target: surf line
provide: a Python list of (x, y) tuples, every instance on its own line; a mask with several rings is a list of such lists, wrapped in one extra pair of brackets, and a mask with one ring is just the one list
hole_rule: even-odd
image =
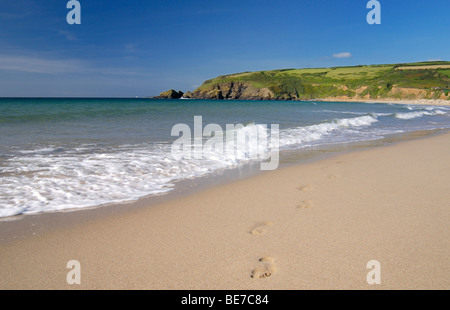
[[(193, 135), (190, 127), (186, 124), (180, 123), (173, 126), (171, 132), (171, 136), (180, 136), (173, 143), (171, 149), (172, 156), (175, 160), (186, 159), (203, 159), (218, 158), (226, 160), (231, 159), (259, 159), (264, 161), (270, 159), (268, 162), (261, 162), (260, 166), (261, 170), (274, 170), (278, 167), (279, 161), (279, 124), (271, 124), (270, 132), (267, 125), (256, 124), (252, 123), (245, 126), (241, 124), (226, 124), (225, 135), (220, 124), (208, 124), (203, 128), (202, 116), (194, 116), (194, 126)], [(203, 138), (208, 138), (207, 142), (203, 143)]]

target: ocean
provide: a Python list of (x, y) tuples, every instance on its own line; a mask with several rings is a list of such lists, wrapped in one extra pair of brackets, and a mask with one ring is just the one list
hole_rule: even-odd
[(257, 126), (258, 130), (275, 124), (279, 125), (279, 143), (280, 157), (297, 152), (301, 158), (301, 151), (318, 149), (326, 150), (335, 146), (367, 141), (380, 141), (391, 136), (405, 135), (417, 131), (431, 131), (450, 128), (450, 108), (439, 106), (333, 102), (192, 100), (52, 98), (1, 98), (0, 106), (0, 217), (91, 207), (112, 203), (133, 201), (145, 196), (168, 193), (176, 187), (176, 181), (199, 178), (225, 170), (252, 164), (262, 159), (239, 156), (214, 156), (207, 158), (174, 158), (171, 148), (180, 135), (172, 135), (172, 129), (177, 124), (185, 124), (194, 129), (194, 116), (202, 116), (203, 126), (217, 123), (225, 132), (226, 124), (242, 124), (246, 127)]

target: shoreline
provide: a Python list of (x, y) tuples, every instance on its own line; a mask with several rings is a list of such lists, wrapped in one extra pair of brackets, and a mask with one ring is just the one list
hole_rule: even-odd
[(438, 99), (410, 99), (412, 100), (404, 99), (347, 99), (327, 98), (325, 99), (315, 99), (310, 101), (333, 102), (349, 102), (374, 103), (398, 104), (413, 105), (422, 105), (443, 106), (450, 106), (450, 100)]
[[(380, 288), (385, 289), (449, 289), (450, 282), (447, 278), (449, 247), (449, 219), (448, 198), (450, 179), (447, 156), (450, 150), (450, 132), (440, 135), (342, 154), (310, 163), (291, 166), (214, 187), (145, 208), (136, 208), (99, 217), (86, 217), (86, 221), (67, 225), (60, 223), (51, 230), (1, 245), (0, 285), (1, 289), (81, 289), (358, 289)], [(72, 259), (80, 260), (82, 270), (82, 285), (73, 287), (66, 283), (66, 262)], [(382, 267), (382, 285), (370, 287), (366, 282), (366, 263), (372, 259), (378, 259)], [(266, 278), (257, 278), (265, 274), (271, 274)]]
[(450, 106), (450, 100), (440, 99), (398, 99), (394, 98), (388, 99), (385, 98), (381, 99), (358, 99), (344, 98), (346, 99), (338, 98), (328, 98), (297, 100), (268, 100), (264, 98), (256, 99), (216, 99), (194, 98), (181, 98), (177, 99), (159, 98), (153, 97), (148, 99), (169, 100), (207, 100), (230, 101), (267, 101), (306, 102), (335, 102), (358, 103), (376, 103), (393, 104), (416, 105), (444, 106)]
[[(0, 218), (0, 245), (30, 237), (40, 233), (77, 225), (84, 222), (130, 212), (179, 199), (216, 187), (253, 177), (268, 172), (255, 168), (260, 162), (250, 165), (246, 164), (242, 167), (229, 168), (191, 179), (182, 179), (174, 182), (175, 186), (173, 190), (162, 194), (151, 194), (138, 199), (122, 202), (115, 202), (87, 207), (58, 210), (34, 213), (29, 213)], [(378, 140), (359, 141), (345, 144), (327, 145), (310, 150), (297, 150), (290, 154), (286, 154), (281, 157), (280, 165), (277, 170), (299, 165), (305, 165), (313, 163), (364, 149), (373, 149), (410, 141), (418, 140), (444, 134), (450, 130), (432, 130), (430, 131), (419, 131), (397, 134)]]

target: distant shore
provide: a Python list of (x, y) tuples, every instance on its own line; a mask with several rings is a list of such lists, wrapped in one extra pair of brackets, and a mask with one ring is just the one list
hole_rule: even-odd
[(412, 100), (401, 99), (347, 99), (325, 98), (327, 99), (315, 99), (310, 101), (340, 102), (353, 102), (376, 103), (388, 103), (397, 104), (418, 105), (422, 105), (445, 106), (450, 106), (450, 100), (436, 99), (410, 99)]
[[(450, 106), (450, 100), (440, 99), (403, 99), (391, 98), (369, 99), (365, 99), (359, 98), (355, 99), (349, 98), (319, 98), (321, 99), (298, 100), (299, 99), (289, 100), (281, 100), (284, 101), (309, 101), (332, 102), (351, 102), (374, 103), (401, 104), (414, 105), (421, 105), (444, 106)], [(182, 92), (179, 92), (176, 97), (172, 97), (156, 96), (151, 99), (174, 99), (205, 100), (205, 98), (201, 98), (183, 97)], [(218, 100), (249, 100), (253, 101), (262, 100), (272, 100), (277, 101), (277, 99), (269, 99), (261, 97), (257, 97), (249, 99), (237, 99), (211, 98)]]
[(447, 70), (450, 66), (450, 62), (444, 61), (375, 65), (364, 65), (340, 67), (289, 69), (247, 72), (224, 75), (204, 81), (201, 86), (191, 92), (182, 93), (171, 90), (161, 93), (161, 97), (174, 98), (180, 97), (200, 99), (228, 99), (251, 100), (308, 100), (312, 98), (322, 98), (311, 100), (350, 101), (360, 101), (367, 102), (364, 100), (388, 102), (393, 101), (405, 102), (426, 99), (439, 99), (445, 101), (449, 99), (450, 88), (450, 77)]
[[(450, 250), (447, 242), (450, 238), (448, 196), (450, 189), (450, 176), (448, 169), (448, 155), (450, 151), (450, 133), (362, 151), (356, 151), (311, 163), (292, 166), (204, 190), (195, 194), (144, 208), (137, 208), (68, 225), (57, 225), (51, 230), (34, 233), (0, 245), (0, 289), (450, 289), (450, 281), (446, 272)], [(81, 285), (67, 285), (66, 278), (69, 271), (66, 267), (69, 260), (78, 260), (81, 266)], [(369, 285), (367, 281), (367, 262), (377, 260), (381, 266), (381, 285)], [(39, 217), (35, 218), (32, 227), (39, 227)]]

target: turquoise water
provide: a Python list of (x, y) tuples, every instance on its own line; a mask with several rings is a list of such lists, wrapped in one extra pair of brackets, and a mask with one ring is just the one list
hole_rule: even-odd
[(171, 191), (176, 180), (198, 177), (223, 169), (228, 169), (247, 164), (252, 160), (244, 157), (220, 157), (176, 160), (171, 153), (172, 144), (180, 136), (170, 136), (173, 126), (182, 122), (193, 128), (194, 116), (202, 116), (203, 126), (213, 123), (218, 124), (225, 130), (226, 124), (254, 124), (254, 126), (279, 124), (279, 144), (282, 157), (284, 151), (299, 150), (328, 145), (381, 139), (390, 135), (415, 131), (450, 128), (450, 111), (449, 107), (355, 103), (251, 101), (121, 99), (12, 99), (2, 98), (0, 104), (0, 217), (26, 213), (33, 213), (94, 206), (107, 203), (135, 200), (143, 196)]

